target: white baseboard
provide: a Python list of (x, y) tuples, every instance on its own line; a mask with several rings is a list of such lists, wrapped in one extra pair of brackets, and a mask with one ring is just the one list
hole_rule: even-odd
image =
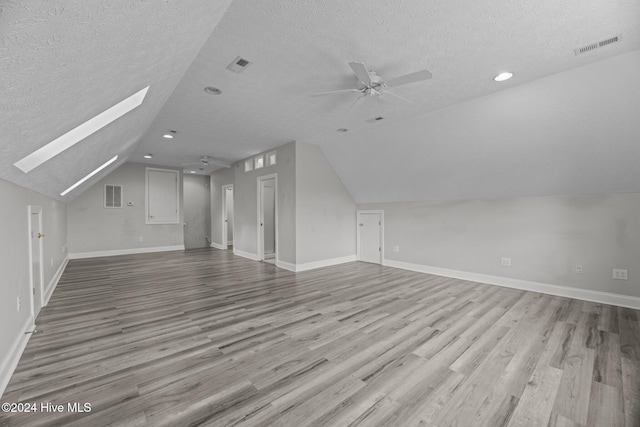
[(483, 274), (441, 268), (392, 260), (384, 259), (383, 265), (407, 270), (454, 278), (529, 291), (582, 300), (636, 309), (640, 309), (640, 298), (636, 297), (591, 290), (574, 288), (537, 282), (515, 279)]
[(289, 271), (296, 272), (296, 265), (294, 264), (278, 260), (276, 260), (276, 267), (278, 267)]
[(175, 245), (173, 246), (165, 246), (141, 248), (101, 251), (91, 252), (71, 253), (68, 255), (70, 259), (77, 259), (101, 257), (123, 255), (159, 252), (170, 251), (185, 250), (184, 245)]
[(236, 255), (256, 261), (258, 260), (258, 258), (257, 254), (254, 254), (246, 252), (239, 250), (234, 247), (233, 251), (234, 255)]
[(32, 334), (25, 334), (25, 332), (30, 331), (34, 329), (34, 322), (32, 316), (29, 317), (22, 328), (18, 330), (18, 334), (15, 339), (9, 351), (0, 362), (0, 396), (1, 398), (15, 370)]
[(44, 291), (44, 301), (43, 306), (47, 305), (50, 299), (50, 298), (54, 291), (68, 263), (70, 258), (67, 256), (61, 264)]
[(276, 266), (293, 272), (300, 272), (320, 268), (332, 266), (355, 261), (357, 260), (356, 255), (347, 256), (330, 259), (316, 261), (300, 264), (296, 264), (285, 262), (280, 260), (276, 261)]
[(345, 263), (357, 261), (356, 255), (350, 255), (348, 256), (340, 257), (336, 258), (317, 261), (299, 264), (295, 265), (295, 271), (298, 272), (310, 270), (325, 267), (337, 265)]
[(210, 246), (214, 248), (224, 250), (228, 249), (225, 245), (213, 242), (212, 242)]

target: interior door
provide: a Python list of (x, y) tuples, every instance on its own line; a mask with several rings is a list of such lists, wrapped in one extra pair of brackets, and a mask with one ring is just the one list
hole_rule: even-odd
[(364, 213), (360, 212), (358, 216), (359, 221), (358, 223), (359, 235), (360, 261), (381, 264), (382, 260), (381, 233), (381, 213)]
[(184, 175), (183, 181), (184, 213), (183, 211), (184, 223), (184, 241), (185, 249), (203, 248), (209, 246), (208, 239), (210, 235), (210, 223), (211, 219), (210, 210), (211, 207), (209, 185), (210, 177), (199, 175)]
[(263, 189), (263, 220), (264, 226), (263, 230), (264, 234), (264, 259), (275, 258), (275, 180), (271, 179), (269, 180), (263, 181), (264, 186)]
[(42, 269), (43, 265), (42, 240), (45, 237), (42, 229), (42, 213), (40, 208), (36, 207), (30, 207), (30, 251), (31, 271), (30, 275), (31, 281), (32, 307), (33, 315), (35, 320), (42, 307), (42, 285), (43, 273)]
[(179, 224), (179, 193), (178, 188), (179, 172), (174, 170), (167, 170), (151, 168), (146, 168), (146, 193), (147, 202), (146, 205), (147, 213), (146, 224)]
[(225, 242), (223, 240), (223, 245), (229, 246), (233, 246), (233, 188), (234, 187), (230, 186), (225, 188), (224, 196), (225, 200), (224, 215), (225, 213), (224, 221), (225, 221), (224, 225), (226, 232)]
[(276, 176), (258, 177), (258, 230), (257, 234), (258, 238), (258, 261), (268, 260), (271, 262), (275, 261), (277, 251), (276, 236), (277, 211), (276, 202), (276, 189), (277, 183)]

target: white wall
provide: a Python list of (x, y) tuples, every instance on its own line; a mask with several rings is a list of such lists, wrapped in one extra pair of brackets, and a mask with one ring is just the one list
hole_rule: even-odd
[[(562, 197), (544, 197), (426, 202), (370, 204), (359, 205), (358, 209), (384, 209), (384, 252), (386, 260), (465, 272), (470, 272), (585, 290), (605, 292), (628, 296), (640, 297), (640, 197), (640, 193), (615, 194)], [(612, 280), (613, 268), (628, 269), (629, 281)], [(512, 267), (501, 266), (501, 257), (511, 258)], [(575, 265), (583, 265), (583, 274), (575, 274)], [(393, 246), (399, 246), (399, 253), (392, 252)]]
[[(72, 255), (101, 252), (148, 250), (183, 247), (183, 212), (182, 191), (180, 193), (180, 219), (178, 224), (145, 224), (145, 167), (150, 166), (136, 163), (125, 163), (68, 204), (68, 241), (69, 251)], [(105, 184), (123, 185), (123, 207), (119, 209), (104, 209), (103, 197)], [(182, 188), (182, 173), (180, 180), (177, 187)], [(127, 202), (132, 202), (134, 206), (127, 206)]]
[(184, 244), (186, 249), (208, 247), (209, 245), (206, 238), (211, 236), (211, 226), (210, 177), (208, 176), (183, 174), (184, 226)]
[[(0, 294), (0, 395), (1, 395), (17, 362), (27, 338), (24, 333), (31, 324), (29, 264), (28, 227), (28, 205), (36, 205), (42, 208), (44, 240), (43, 244), (44, 296), (48, 297), (57, 282), (58, 274), (66, 263), (67, 255), (67, 225), (66, 220), (67, 206), (63, 203), (17, 186), (0, 179), (0, 219)], [(22, 299), (22, 310), (17, 311), (17, 297)]]
[(277, 207), (278, 225), (277, 248), (278, 260), (292, 264), (296, 263), (296, 192), (295, 188), (296, 184), (296, 143), (292, 142), (275, 148), (277, 158), (276, 165), (245, 172), (244, 167), (244, 161), (236, 163), (233, 168), (234, 174), (234, 251), (238, 251), (253, 257), (257, 257), (257, 178), (263, 176), (277, 173)]
[(234, 183), (234, 168), (229, 169), (222, 169), (212, 173), (210, 178), (211, 204), (211, 232), (212, 246), (221, 247), (227, 245), (222, 240), (223, 208), (223, 198), (226, 196), (222, 190), (222, 186), (229, 185)]
[(312, 145), (300, 143), (296, 143), (296, 259), (298, 264), (304, 264), (346, 257), (355, 257), (356, 249), (356, 205), (319, 147)]

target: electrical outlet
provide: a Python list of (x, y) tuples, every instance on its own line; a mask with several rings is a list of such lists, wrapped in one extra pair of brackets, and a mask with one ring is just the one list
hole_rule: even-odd
[(511, 266), (511, 258), (502, 257), (501, 261), (501, 265), (504, 266)]
[(143, 242), (143, 236), (139, 236), (139, 242)]
[(392, 248), (392, 252), (400, 252), (400, 250), (399, 246), (393, 246)]
[(17, 311), (19, 312), (21, 309), (21, 298), (19, 295), (17, 298)]
[(624, 269), (613, 269), (613, 279), (620, 280), (628, 280), (628, 270)]
[(576, 265), (575, 268), (575, 273), (578, 274), (582, 274), (583, 272), (583, 266), (581, 265)]

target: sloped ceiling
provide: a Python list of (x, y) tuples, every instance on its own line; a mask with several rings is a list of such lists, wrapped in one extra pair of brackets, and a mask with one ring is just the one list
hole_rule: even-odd
[[(194, 0), (187, 2), (80, 2), (62, 12), (44, 1), (32, 8), (11, 1), (0, 9), (3, 54), (0, 81), (9, 94), (2, 97), (2, 156), (0, 177), (53, 196), (119, 151), (131, 161), (178, 166), (208, 155), (228, 164), (293, 140), (321, 146), (354, 199), (360, 202), (525, 196), (640, 191), (637, 111), (640, 92), (640, 1), (514, 1), (494, 0), (447, 2), (432, 0), (361, 1), (241, 0), (214, 3)], [(140, 108), (27, 175), (11, 166), (16, 160), (148, 84), (152, 84), (148, 98)], [(353, 94), (310, 99), (312, 93), (357, 87), (358, 83), (347, 63), (360, 60), (386, 79), (426, 68), (433, 72), (433, 79), (396, 89), (397, 94), (413, 101), (415, 105), (370, 98), (352, 111)], [(576, 57), (573, 49), (620, 34), (622, 41)], [(239, 55), (253, 62), (241, 75), (224, 68)], [(491, 78), (505, 69), (516, 73), (513, 79), (500, 84)], [(218, 87), (223, 93), (216, 97), (203, 92), (206, 86)], [(160, 136), (171, 129), (177, 131), (176, 138), (167, 141)], [(386, 118), (371, 125), (364, 121), (377, 115)], [(141, 157), (148, 153), (155, 155), (151, 161)]]
[[(120, 159), (106, 173), (124, 162), (176, 86), (226, 10), (231, 0), (141, 1), (91, 1), (2, 1), (0, 5), (0, 178), (60, 200), (69, 200), (81, 193), (92, 182), (63, 198), (58, 194), (118, 153)], [(27, 174), (16, 168), (13, 163), (147, 86), (150, 87), (143, 105)]]

